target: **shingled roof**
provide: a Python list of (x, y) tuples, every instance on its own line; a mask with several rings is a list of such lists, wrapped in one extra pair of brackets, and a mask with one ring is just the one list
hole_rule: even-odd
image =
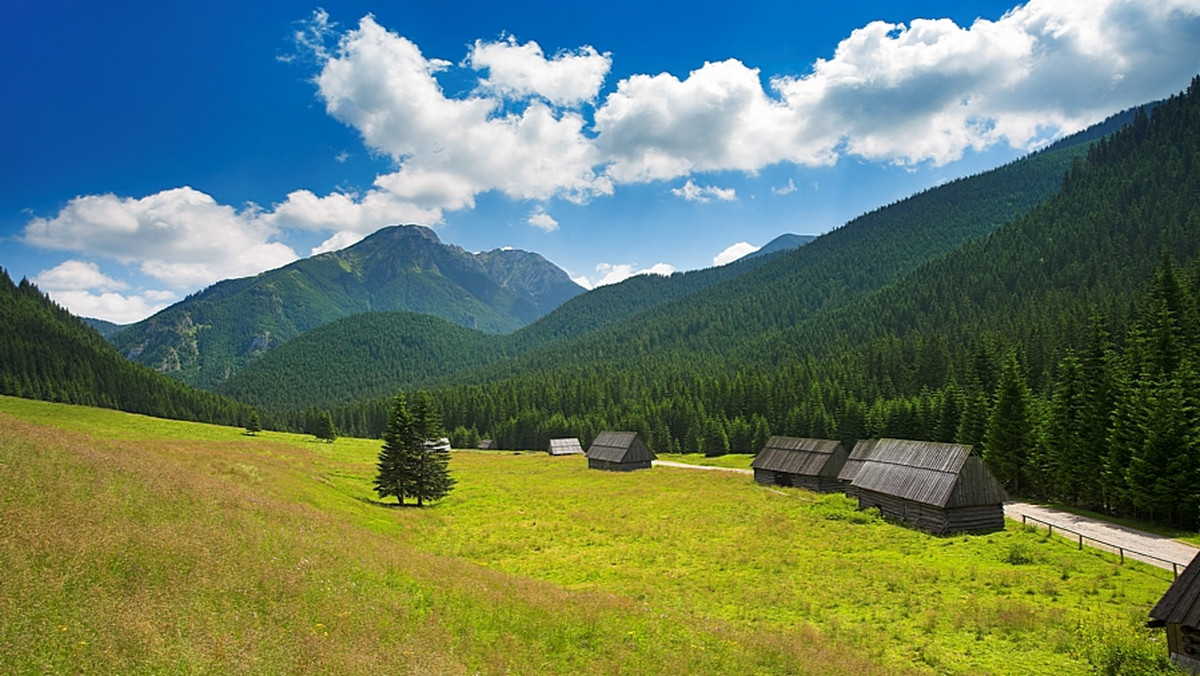
[(843, 447), (840, 441), (780, 436), (772, 436), (751, 463), (751, 468), (807, 476), (815, 476), (836, 477), (841, 468), (837, 452)]
[(851, 484), (855, 489), (872, 491), (938, 507), (951, 508), (1004, 503), (1008, 498), (1004, 490), (969, 445), (890, 439), (880, 439), (860, 467)]
[(1200, 627), (1200, 554), (1198, 554), (1168, 589), (1150, 613), (1152, 626), (1163, 626), (1167, 624), (1176, 624), (1196, 628)]

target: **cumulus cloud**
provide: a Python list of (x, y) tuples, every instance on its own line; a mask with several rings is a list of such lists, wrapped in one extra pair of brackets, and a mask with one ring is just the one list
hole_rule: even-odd
[(713, 265), (720, 266), (735, 261), (759, 250), (762, 246), (756, 246), (744, 241), (733, 244), (713, 258)]
[[(426, 58), (412, 41), (386, 30), (368, 16), (343, 36), (335, 54), (327, 59), (315, 83), (330, 115), (359, 131), (367, 147), (390, 156), (401, 169), (377, 181), (383, 190), (427, 209), (455, 209), (473, 206), (476, 194), (496, 190), (512, 198), (544, 200), (555, 196), (579, 202), (612, 191), (611, 181), (594, 170), (603, 160), (584, 132), (585, 120), (579, 113), (560, 109), (536, 97), (519, 112), (506, 111), (500, 98), (475, 94), (464, 97), (447, 97), (435, 75), (453, 65), (446, 60)], [(551, 102), (573, 100), (583, 89), (570, 93), (557, 80), (575, 70), (576, 64), (568, 55), (547, 63), (539, 50), (504, 42), (490, 48), (480, 42), (468, 63), (486, 63), (493, 79), (483, 82), (507, 95), (541, 95)], [(514, 69), (540, 62), (542, 66), (525, 81), (515, 76)], [(591, 64), (590, 52), (575, 56)]]
[(25, 226), (23, 238), (26, 243), (43, 248), (80, 252), (139, 266), (142, 272), (176, 289), (188, 289), (213, 283), (222, 279), (252, 274), (293, 261), (298, 257), (288, 245), (270, 240), (277, 234), (275, 228), (264, 221), (257, 209), (249, 207), (240, 211), (217, 203), (211, 196), (187, 187), (164, 191), (142, 198), (121, 198), (111, 194), (74, 197), (54, 218), (34, 218)]
[(592, 46), (584, 46), (573, 52), (561, 51), (550, 59), (546, 59), (540, 46), (532, 41), (520, 45), (512, 35), (497, 42), (476, 41), (464, 63), (475, 70), (487, 70), (489, 75), (480, 82), (481, 89), (492, 92), (502, 97), (522, 99), (532, 96), (542, 97), (551, 104), (563, 106), (577, 106), (593, 101), (597, 96), (611, 67), (611, 54), (600, 54)]
[(559, 222), (541, 208), (537, 208), (531, 213), (527, 219), (528, 224), (551, 233), (559, 228)]
[(637, 269), (631, 264), (612, 264), (603, 262), (598, 264), (595, 269), (599, 276), (594, 281), (586, 276), (579, 276), (571, 279), (588, 290), (601, 286), (618, 283), (633, 276), (647, 274), (653, 274), (663, 276), (669, 276), (676, 271), (673, 265), (665, 263), (657, 263), (647, 268)]
[(662, 180), (710, 170), (754, 171), (779, 161), (814, 166), (831, 164), (844, 155), (908, 165), (926, 162), (940, 165), (960, 158), (968, 149), (982, 149), (1000, 143), (1026, 149), (1090, 124), (1119, 109), (1175, 92), (1200, 68), (1200, 8), (1194, 0), (1100, 0), (1086, 4), (1033, 0), (995, 21), (980, 19), (964, 28), (949, 20), (915, 20), (907, 25), (873, 21), (842, 40), (831, 58), (818, 60), (806, 76), (773, 76), (764, 89), (758, 71), (735, 59), (705, 64), (681, 80), (670, 74), (636, 75), (621, 81), (594, 115), (598, 143), (611, 163), (607, 173), (619, 182)]
[(97, 318), (123, 324), (137, 321), (166, 307), (169, 302), (177, 299), (177, 294), (167, 291), (151, 290), (134, 293), (122, 293), (130, 288), (130, 284), (103, 274), (96, 263), (76, 260), (68, 260), (35, 276), (33, 281), (54, 300), (77, 316)]
[(706, 203), (715, 198), (722, 201), (736, 201), (736, 190), (732, 188), (725, 189), (712, 186), (699, 186), (693, 180), (689, 179), (683, 187), (671, 189), (671, 193), (688, 201)]
[(102, 273), (96, 263), (76, 260), (67, 260), (55, 267), (41, 272), (32, 280), (43, 290), (53, 289), (58, 290), (80, 290), (93, 289), (107, 291), (128, 289), (129, 285), (122, 281), (114, 279)]
[(339, 231), (316, 247), (311, 250), (309, 256), (315, 256), (324, 253), (341, 250), (350, 246), (362, 240), (365, 236), (357, 232), (349, 231)]

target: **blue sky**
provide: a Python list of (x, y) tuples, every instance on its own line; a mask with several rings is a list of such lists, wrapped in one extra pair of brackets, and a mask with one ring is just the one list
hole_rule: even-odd
[(918, 190), (1001, 164), (1124, 108), (1181, 91), (1200, 70), (1200, 0), (846, 2), (676, 3), (614, 2), (603, 6), (539, 2), (112, 3), (15, 0), (0, 31), (0, 186), (0, 264), (15, 278), (28, 277), (75, 313), (124, 323), (137, 320), (220, 279), (249, 275), (325, 250), (340, 248), (387, 224), (418, 223), (434, 226), (443, 241), (474, 251), (510, 246), (539, 252), (588, 287), (639, 272), (694, 269), (729, 260), (784, 233), (818, 234)]

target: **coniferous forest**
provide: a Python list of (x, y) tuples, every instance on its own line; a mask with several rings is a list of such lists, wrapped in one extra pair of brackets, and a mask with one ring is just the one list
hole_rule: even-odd
[(161, 417), (242, 426), (249, 418), (251, 407), (211, 393), (195, 389), (159, 373), (126, 360), (94, 330), (53, 302), (27, 279), (15, 284), (5, 270), (0, 270), (0, 394), (109, 408)]

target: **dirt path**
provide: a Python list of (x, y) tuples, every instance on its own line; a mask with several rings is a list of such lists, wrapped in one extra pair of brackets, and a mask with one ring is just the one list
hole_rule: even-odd
[(742, 474), (753, 474), (753, 470), (749, 469), (710, 466), (706, 466), (670, 461), (655, 460), (651, 462), (653, 466), (661, 466), (688, 469), (724, 471)]
[[(1171, 570), (1176, 563), (1180, 572), (1195, 557), (1200, 548), (1174, 539), (1123, 526), (1046, 507), (1018, 502), (1005, 503), (1005, 513), (1007, 517), (1019, 522), (1023, 515), (1083, 534), (1085, 545), (1108, 551), (1116, 552), (1118, 547), (1125, 549), (1125, 556)], [(1063, 532), (1064, 537), (1077, 541), (1078, 535)], [(1045, 524), (1028, 521), (1032, 525), (1045, 529)]]

